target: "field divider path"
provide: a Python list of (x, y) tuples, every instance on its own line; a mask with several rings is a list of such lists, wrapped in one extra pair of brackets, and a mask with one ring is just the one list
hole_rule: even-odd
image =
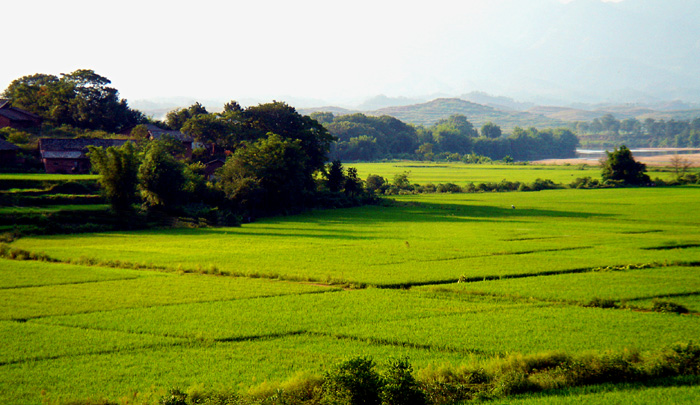
[(675, 293), (655, 295), (631, 298), (624, 300), (627, 301), (639, 301), (652, 299), (663, 298), (687, 297), (700, 295), (700, 291), (694, 291), (696, 292), (679, 293)]
[[(512, 274), (476, 276), (470, 277), (463, 276), (455, 279), (435, 280), (420, 282), (413, 282), (390, 284), (380, 284), (374, 285), (375, 288), (386, 289), (408, 289), (415, 287), (461, 283), (475, 283), (485, 281), (489, 281), (547, 276), (551, 276), (592, 272), (613, 271), (631, 271), (639, 269), (660, 268), (672, 266), (695, 267), (700, 267), (700, 262), (670, 262), (666, 263), (647, 263), (623, 265), (614, 265), (558, 270), (550, 270), (541, 272)], [(627, 266), (631, 267), (621, 269)]]
[[(572, 247), (549, 249), (540, 249), (523, 251), (507, 252), (497, 252), (480, 255), (471, 255), (455, 256), (444, 258), (410, 260), (411, 262), (426, 263), (433, 262), (452, 261), (477, 258), (505, 256), (513, 256), (538, 253), (545, 253), (563, 251), (591, 249), (594, 247), (592, 246), (581, 246), (579, 247)], [(403, 261), (399, 262), (389, 262), (369, 265), (372, 267), (378, 267), (383, 266), (404, 264), (407, 261)]]
[(0, 286), (0, 290), (23, 289), (27, 288), (50, 287), (57, 286), (76, 285), (96, 283), (118, 281), (135, 280), (139, 278), (139, 276), (132, 277), (116, 278), (104, 280), (89, 280), (81, 281), (65, 282), (61, 282), (46, 284), (25, 285), (15, 286)]
[[(141, 309), (158, 308), (182, 306), (213, 303), (220, 302), (228, 302), (252, 300), (256, 299), (271, 298), (287, 296), (296, 296), (328, 293), (337, 292), (341, 289), (332, 289), (324, 291), (325, 290), (315, 291), (298, 292), (283, 294), (273, 294), (239, 298), (228, 298), (194, 301), (185, 302), (163, 303), (149, 305), (145, 305), (108, 309), (93, 310), (81, 311), (68, 314), (63, 314), (41, 315), (22, 318), (6, 319), (9, 321), (22, 322), (26, 322), (30, 320), (46, 324), (53, 324), (49, 322), (39, 322), (42, 320), (58, 317), (99, 313), (107, 313), (133, 309)], [(111, 329), (102, 329), (94, 328), (97, 330), (113, 330)], [(181, 336), (170, 336), (173, 337), (183, 337)], [(61, 324), (67, 327), (68, 325)]]
[[(502, 298), (511, 299), (515, 301), (522, 300), (533, 301), (555, 305), (566, 305), (590, 308), (600, 307), (592, 304), (588, 301), (539, 297), (509, 293), (490, 292), (482, 291), (459, 291), (447, 289), (437, 289), (436, 292), (450, 294), (482, 297)], [(646, 307), (642, 307), (623, 304), (632, 301), (641, 301), (653, 299), (700, 296), (700, 291), (693, 291), (695, 292), (673, 293), (627, 298), (614, 299), (614, 306), (602, 307), (606, 309), (628, 310), (638, 312), (659, 312)], [(684, 314), (690, 316), (700, 316), (700, 312), (692, 311)]]
[(450, 347), (439, 348), (431, 345), (397, 341), (383, 338), (371, 338), (355, 336), (344, 334), (338, 334), (314, 332), (306, 332), (307, 335), (314, 336), (329, 337), (337, 339), (366, 343), (380, 346), (405, 347), (415, 349), (427, 350), (450, 353), (472, 354), (487, 355), (492, 355), (494, 353), (478, 349), (468, 349), (470, 348), (461, 349)]
[(15, 360), (0, 362), (0, 367), (27, 363), (31, 363), (69, 358), (76, 358), (84, 356), (105, 355), (109, 354), (133, 352), (147, 349), (182, 346), (190, 342), (184, 339), (183, 342), (177, 342), (169, 344), (164, 343), (160, 343), (129, 348), (119, 348), (104, 350), (89, 351), (82, 353), (65, 354), (61, 355), (36, 357), (19, 360)]

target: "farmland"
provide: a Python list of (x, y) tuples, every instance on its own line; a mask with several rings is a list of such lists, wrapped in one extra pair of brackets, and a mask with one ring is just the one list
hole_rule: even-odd
[[(533, 355), (558, 351), (574, 354), (626, 350), (655, 351), (700, 336), (700, 235), (700, 187), (614, 189), (497, 193), (404, 195), (384, 204), (347, 209), (313, 211), (297, 216), (268, 218), (233, 228), (165, 229), (22, 237), (6, 248), (30, 252), (53, 261), (0, 260), (0, 328), (3, 344), (0, 350), (0, 403), (62, 402), (88, 398), (104, 398), (123, 403), (153, 403), (170, 387), (213, 390), (242, 389), (318, 374), (350, 356), (370, 356), (379, 362), (407, 355), (416, 370), (484, 363), (516, 354)], [(667, 396), (691, 402), (700, 396), (696, 379), (677, 387), (630, 386), (619, 389), (610, 385), (564, 393), (584, 401), (632, 400), (662, 403)], [(562, 183), (579, 169), (558, 167), (541, 176), (541, 170), (510, 167), (507, 175), (489, 173), (469, 181), (531, 181), (540, 176)], [(438, 167), (434, 172), (414, 173), (416, 182), (458, 181)], [(683, 315), (652, 310), (658, 300), (672, 301), (691, 312)], [(515, 403), (554, 402), (559, 396), (515, 398)], [(378, 166), (358, 167), (363, 178), (363, 171), (392, 176)]]
[[(534, 165), (522, 166), (498, 164), (466, 164), (455, 162), (426, 162), (404, 161), (391, 161), (389, 162), (368, 162), (349, 163), (348, 166), (357, 168), (359, 177), (364, 179), (371, 174), (380, 175), (391, 181), (397, 175), (408, 171), (410, 182), (423, 185), (430, 183), (453, 183), (463, 186), (469, 183), (499, 182), (503, 180), (524, 182), (529, 183), (538, 179), (549, 179), (555, 183), (568, 184), (578, 178), (588, 177), (600, 178), (600, 171), (597, 162), (574, 165)], [(649, 174), (652, 179), (657, 177), (669, 181), (673, 176), (669, 169), (651, 168)]]

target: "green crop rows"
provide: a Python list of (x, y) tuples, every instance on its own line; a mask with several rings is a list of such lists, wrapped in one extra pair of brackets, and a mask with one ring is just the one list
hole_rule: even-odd
[[(5, 247), (43, 254), (57, 262), (0, 260), (0, 403), (38, 404), (101, 397), (124, 403), (154, 402), (169, 387), (203, 386), (208, 389), (233, 389), (289, 379), (300, 373), (319, 374), (340, 360), (359, 355), (371, 356), (381, 362), (390, 357), (408, 356), (416, 369), (488, 359), (513, 353), (531, 354), (556, 350), (574, 353), (625, 349), (653, 350), (700, 337), (700, 187), (576, 190), (509, 193), (414, 195), (397, 197), (395, 203), (349, 209), (310, 212), (299, 216), (271, 218), (237, 228), (173, 229), (24, 237)], [(630, 388), (628, 393), (602, 388), (598, 391), (575, 390), (565, 394), (583, 401), (629, 400), (659, 402), (654, 396), (698, 399), (697, 381), (672, 393), (653, 387)], [(651, 311), (659, 298), (686, 307), (688, 314)], [(596, 302), (613, 301), (615, 309), (590, 306)], [(517, 399), (524, 401), (555, 401), (548, 396)]]
[[(453, 183), (463, 186), (469, 183), (482, 183), (493, 182), (497, 183), (503, 180), (531, 183), (537, 179), (548, 179), (561, 184), (568, 184), (578, 178), (588, 177), (600, 179), (600, 170), (596, 162), (574, 166), (536, 165), (521, 166), (507, 165), (486, 165), (440, 162), (418, 162), (396, 161), (395, 162), (367, 163), (349, 163), (348, 166), (357, 168), (359, 177), (365, 180), (369, 174), (381, 175), (391, 182), (396, 174), (409, 173), (409, 180), (413, 183), (424, 185), (428, 183), (438, 184)], [(669, 180), (673, 178), (673, 174), (669, 171), (652, 171), (648, 174), (653, 178), (659, 177), (664, 180)]]

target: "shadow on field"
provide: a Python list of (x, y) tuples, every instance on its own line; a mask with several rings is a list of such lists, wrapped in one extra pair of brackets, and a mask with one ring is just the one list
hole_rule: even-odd
[[(320, 225), (349, 224), (375, 224), (389, 222), (409, 222), (413, 223), (428, 222), (455, 222), (459, 223), (476, 222), (499, 222), (505, 220), (511, 222), (524, 221), (530, 218), (579, 218), (584, 219), (596, 217), (610, 217), (610, 214), (560, 210), (553, 210), (530, 208), (520, 208), (456, 204), (434, 203), (415, 203), (398, 203), (388, 206), (375, 206), (345, 209), (336, 211), (319, 211), (314, 213), (302, 215), (303, 221)], [(282, 224), (287, 223), (285, 219), (266, 219), (265, 224)]]
[[(540, 399), (557, 396), (578, 399), (582, 404), (588, 401), (597, 403), (596, 399), (596, 395), (605, 395), (606, 393), (625, 392), (630, 393), (632, 397), (626, 399), (630, 402), (645, 398), (643, 391), (647, 389), (661, 388), (668, 387), (695, 387), (700, 386), (700, 377), (692, 375), (684, 376), (661, 378), (641, 382), (627, 383), (609, 383), (594, 385), (547, 390), (533, 394), (524, 394), (511, 398), (534, 399)], [(639, 397), (633, 397), (634, 390), (640, 392)]]

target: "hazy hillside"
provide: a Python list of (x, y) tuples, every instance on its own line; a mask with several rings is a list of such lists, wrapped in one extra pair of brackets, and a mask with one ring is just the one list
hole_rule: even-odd
[(426, 103), (404, 106), (385, 108), (369, 112), (370, 115), (389, 115), (408, 123), (430, 125), (441, 119), (457, 114), (465, 115), (475, 126), (480, 126), (487, 122), (492, 121), (507, 131), (516, 126), (527, 127), (533, 126), (541, 128), (546, 127), (561, 126), (562, 122), (545, 116), (526, 112), (505, 111), (456, 98), (441, 98)]
[(599, 118), (607, 114), (613, 115), (616, 119), (621, 120), (631, 118), (635, 118), (641, 120), (648, 118), (652, 118), (658, 120), (691, 120), (700, 116), (700, 109), (674, 110), (658, 110), (647, 107), (634, 105), (611, 105), (590, 110), (578, 108), (563, 107), (555, 106), (538, 106), (528, 109), (527, 112), (544, 116), (553, 119), (567, 122), (582, 121), (591, 121), (596, 118)]

